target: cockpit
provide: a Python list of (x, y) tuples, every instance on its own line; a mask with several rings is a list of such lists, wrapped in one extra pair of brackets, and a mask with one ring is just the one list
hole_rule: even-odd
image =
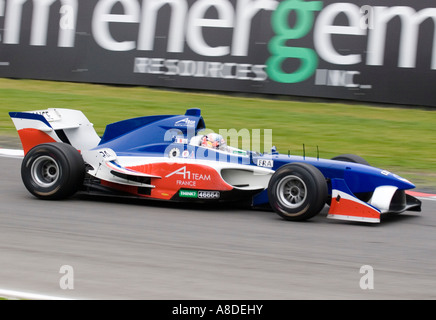
[(211, 133), (207, 134), (203, 134), (197, 135), (193, 137), (189, 140), (189, 145), (194, 146), (202, 147), (204, 148), (216, 150), (220, 152), (223, 152), (241, 156), (245, 156), (249, 153), (247, 151), (229, 146), (223, 136), (219, 134), (215, 133)]
[(211, 149), (214, 149), (224, 151), (228, 151), (228, 147), (226, 141), (223, 137), (222, 135), (215, 133), (208, 133), (210, 134), (203, 135), (199, 135), (192, 137), (189, 144), (195, 146), (199, 146)]

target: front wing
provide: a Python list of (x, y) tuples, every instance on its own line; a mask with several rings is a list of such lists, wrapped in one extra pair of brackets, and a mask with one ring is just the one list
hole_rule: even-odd
[(391, 213), (400, 213), (407, 210), (412, 211), (421, 211), (421, 201), (405, 193), (405, 191), (393, 186), (380, 186), (375, 189), (370, 200), (367, 203), (359, 199), (351, 192), (343, 179), (332, 179), (332, 197), (328, 214), (328, 218), (335, 219), (374, 223), (379, 223), (382, 214)]

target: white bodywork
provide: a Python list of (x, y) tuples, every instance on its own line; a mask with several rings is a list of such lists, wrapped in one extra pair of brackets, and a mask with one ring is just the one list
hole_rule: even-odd
[(58, 130), (62, 130), (72, 145), (79, 150), (86, 150), (94, 148), (99, 144), (101, 139), (97, 134), (92, 124), (82, 112), (77, 110), (48, 108), (50, 109), (44, 110), (29, 111), (25, 113), (42, 115), (46, 119), (50, 126), (43, 122), (35, 119), (30, 119), (12, 118), (17, 131), (24, 129), (35, 129), (44, 132), (54, 140), (58, 142), (62, 142), (59, 138), (55, 131)]
[(267, 188), (270, 179), (274, 171), (266, 168), (216, 161), (176, 158), (151, 157), (117, 156), (115, 152), (108, 148), (83, 151), (82, 155), (85, 161), (94, 168), (87, 173), (93, 176), (100, 179), (120, 184), (130, 185), (153, 188), (154, 186), (121, 178), (113, 174), (112, 171), (118, 172), (124, 175), (148, 178), (161, 179), (165, 179), (165, 177), (149, 175), (128, 168), (148, 164), (156, 164), (165, 162), (170, 163), (204, 165), (210, 167), (217, 171), (225, 182), (237, 189), (242, 190), (258, 190)]

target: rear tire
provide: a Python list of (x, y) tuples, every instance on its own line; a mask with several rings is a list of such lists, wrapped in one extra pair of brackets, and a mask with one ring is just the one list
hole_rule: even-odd
[(324, 176), (319, 170), (310, 164), (302, 163), (293, 163), (281, 167), (276, 171), (269, 182), (268, 191), (269, 201), (272, 208), (278, 215), (287, 220), (294, 221), (301, 221), (309, 219), (318, 214), (324, 208), (328, 194), (327, 184)]
[(68, 198), (78, 191), (79, 188), (83, 183), (85, 172), (85, 165), (82, 157), (78, 151), (72, 146), (62, 143), (48, 143), (36, 146), (27, 153), (23, 160), (21, 172), (23, 183), (30, 193), (39, 198), (47, 200), (58, 200)]

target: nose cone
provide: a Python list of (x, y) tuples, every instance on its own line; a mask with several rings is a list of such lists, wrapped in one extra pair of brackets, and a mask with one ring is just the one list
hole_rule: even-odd
[(415, 185), (408, 180), (390, 172), (386, 170), (381, 169), (369, 166), (356, 164), (347, 164), (345, 171), (345, 179), (349, 185), (353, 186), (354, 192), (365, 192), (372, 191), (376, 188), (380, 186), (387, 185), (396, 187), (400, 190), (406, 190), (415, 188)]
[(399, 181), (400, 186), (397, 187), (400, 189), (405, 190), (412, 189), (416, 187), (413, 183), (406, 179), (396, 174), (390, 173), (391, 177), (397, 181)]

